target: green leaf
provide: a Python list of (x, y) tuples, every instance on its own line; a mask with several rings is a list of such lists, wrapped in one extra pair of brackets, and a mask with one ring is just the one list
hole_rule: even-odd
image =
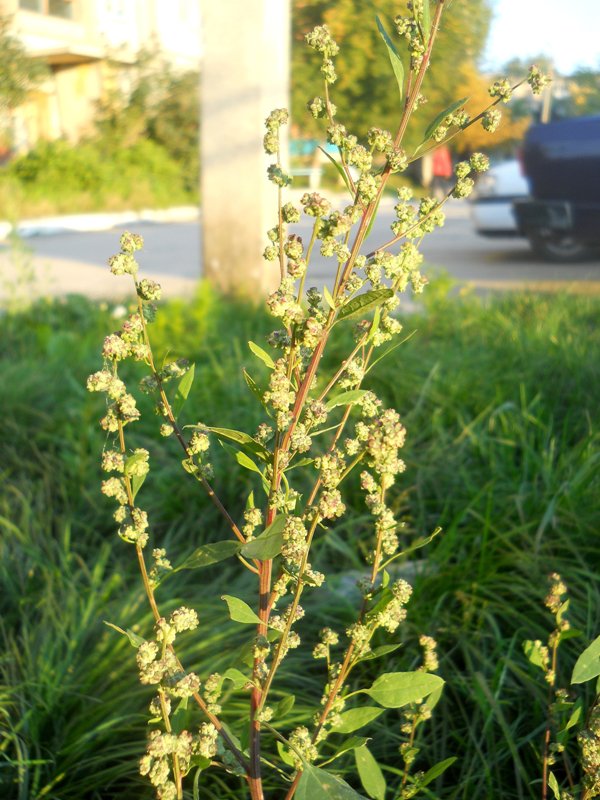
[(118, 632), (123, 635), (127, 636), (131, 645), (136, 649), (146, 641), (144, 639), (129, 629), (125, 630), (114, 624), (106, 621), (104, 621), (104, 624)]
[(384, 193), (381, 192), (378, 198), (375, 206), (371, 213), (371, 218), (365, 235), (365, 239), (368, 239), (378, 215), (378, 209)]
[(325, 155), (334, 166), (342, 179), (348, 190), (351, 195), (353, 195), (353, 191), (347, 174), (342, 165), (337, 162), (323, 147), (319, 146), (319, 150)]
[(465, 97), (453, 103), (437, 115), (433, 121), (429, 124), (424, 134), (422, 144), (428, 141), (445, 118), (466, 104), (469, 98)]
[(422, 21), (424, 38), (426, 46), (429, 42), (430, 35), (431, 29), (431, 13), (429, 0), (423, 0), (423, 10)]
[(309, 764), (305, 762), (295, 795), (296, 800), (365, 800), (365, 798), (350, 787), (346, 782), (324, 770)]
[(326, 404), (327, 411), (329, 411), (338, 406), (345, 406), (355, 404), (366, 394), (368, 390), (351, 390), (339, 394), (330, 399)]
[(236, 459), (240, 465), (249, 470), (257, 473), (262, 475), (262, 473), (258, 466), (244, 453), (238, 450), (235, 455)]
[(376, 18), (376, 23), (387, 49), (388, 54), (397, 83), (400, 95), (400, 101), (402, 101), (404, 90), (404, 68), (399, 54), (394, 44), (387, 33), (381, 21), (377, 15)]
[(421, 701), (435, 690), (440, 689), (445, 682), (439, 676), (422, 672), (416, 671), (414, 672), (407, 672), (387, 673), (380, 676), (369, 689), (361, 690), (381, 705), (387, 708), (398, 708), (414, 702)]
[(287, 715), (293, 708), (295, 704), (295, 696), (291, 694), (281, 699), (275, 708), (274, 715), (275, 719), (278, 720)]
[(382, 708), (364, 706), (363, 707), (351, 709), (340, 714), (338, 723), (332, 730), (337, 733), (350, 733), (355, 731), (368, 724), (378, 717), (384, 712)]
[(352, 736), (341, 743), (332, 756), (329, 756), (325, 762), (322, 762), (321, 767), (331, 763), (345, 753), (355, 750), (366, 745), (369, 740), (367, 737)]
[(249, 340), (248, 345), (253, 354), (262, 361), (269, 369), (273, 369), (275, 366), (273, 360), (269, 354), (255, 343)]
[(338, 313), (338, 320), (346, 319), (363, 314), (380, 305), (387, 299), (394, 295), (394, 290), (387, 288), (380, 288), (369, 291), (357, 296), (341, 307)]
[(550, 771), (548, 779), (548, 787), (552, 790), (555, 800), (560, 800), (561, 796), (560, 788), (558, 784), (557, 780), (554, 774)]
[(144, 453), (135, 453), (125, 459), (124, 468), (124, 475), (130, 476), (132, 471), (138, 464), (147, 462), (147, 455)]
[(335, 310), (336, 306), (336, 303), (327, 286), (324, 286), (323, 291), (323, 296), (326, 302), (330, 309)]
[(430, 693), (423, 704), (426, 709), (430, 711), (434, 711), (433, 710), (441, 698), (443, 690), (443, 686), (441, 686)]
[(192, 769), (196, 767), (193, 784), (193, 800), (200, 800), (200, 781), (201, 773), (210, 766), (212, 760), (199, 756), (192, 756), (190, 763)]
[(228, 680), (232, 682), (235, 690), (241, 689), (245, 687), (250, 683), (251, 683), (251, 679), (245, 675), (239, 670), (235, 668), (228, 668), (223, 675), (223, 678)]
[(369, 796), (375, 800), (385, 800), (386, 782), (380, 767), (376, 760), (366, 746), (355, 749), (354, 754), (357, 768), (362, 785)]
[(242, 600), (233, 596), (228, 595), (224, 595), (220, 598), (227, 603), (229, 611), (230, 618), (234, 621), (245, 624), (259, 624), (260, 620), (256, 613), (251, 609), (249, 605)]
[(402, 645), (400, 643), (396, 644), (384, 645), (375, 648), (363, 656), (361, 656), (360, 661), (364, 661), (373, 660), (380, 657), (387, 655), (399, 649)]
[[(203, 430), (207, 430), (213, 433), (220, 439), (226, 439), (237, 443), (245, 448), (264, 461), (270, 461), (271, 455), (269, 450), (247, 433), (238, 430), (216, 427), (201, 426)], [(196, 426), (187, 426), (190, 427), (198, 427)]]
[(582, 702), (580, 698), (576, 704), (565, 726), (564, 730), (567, 731), (571, 728), (575, 726), (580, 720), (583, 714)]
[(523, 650), (528, 660), (531, 664), (545, 670), (545, 668), (548, 656), (546, 647), (546, 658), (544, 655), (543, 645), (541, 641), (527, 640), (523, 642)]
[(259, 536), (242, 546), (241, 552), (245, 557), (258, 559), (264, 561), (272, 559), (280, 553), (283, 543), (283, 531), (288, 516), (282, 514), (277, 517), (272, 524), (267, 527)]
[(450, 757), (430, 768), (424, 775), (422, 779), (418, 781), (418, 785), (422, 787), (426, 786), (446, 771), (457, 759), (456, 757)]
[(258, 385), (252, 376), (243, 368), (243, 375), (246, 383), (251, 391), (259, 401), (264, 406), (263, 393)]
[(295, 766), (295, 761), (294, 757), (290, 751), (285, 748), (281, 741), (277, 741), (277, 749), (280, 757), (283, 762), (289, 766)]
[(381, 317), (381, 309), (376, 307), (374, 314), (372, 322), (367, 341), (368, 342), (372, 341), (379, 328)]
[(136, 496), (146, 479), (148, 473), (142, 475), (136, 475), (132, 477), (131, 482), (132, 495), (132, 499), (135, 500)]
[(571, 682), (573, 684), (583, 683), (600, 675), (600, 635), (589, 645), (579, 657), (574, 667)]
[(235, 555), (239, 552), (241, 546), (239, 542), (232, 540), (223, 540), (217, 542), (204, 545), (198, 548), (180, 565), (175, 568), (173, 572), (186, 569), (197, 569), (206, 567), (220, 562)]
[(195, 364), (192, 364), (181, 379), (177, 388), (172, 408), (175, 419), (177, 419), (182, 408), (190, 392), (195, 376)]

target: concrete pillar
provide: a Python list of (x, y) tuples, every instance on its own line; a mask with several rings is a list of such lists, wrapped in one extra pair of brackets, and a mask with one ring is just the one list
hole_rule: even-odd
[(203, 238), (203, 273), (214, 285), (227, 292), (259, 297), (277, 285), (278, 266), (261, 258), (267, 242), (266, 231), (277, 223), (277, 188), (266, 179), (266, 168), (273, 158), (263, 152), (264, 120), (273, 108), (288, 107), (289, 86), (290, 0), (205, 0), (203, 4), (203, 52), (201, 100), (201, 199)]

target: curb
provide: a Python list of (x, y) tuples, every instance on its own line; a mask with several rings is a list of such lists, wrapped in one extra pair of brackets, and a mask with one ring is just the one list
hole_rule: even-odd
[(96, 213), (65, 215), (26, 220), (22, 220), (15, 225), (7, 221), (0, 221), (0, 242), (7, 240), (13, 232), (23, 238), (70, 233), (93, 232), (109, 230), (114, 227), (140, 223), (189, 222), (198, 220), (200, 216), (200, 209), (195, 206), (182, 206), (163, 209), (144, 209), (140, 211), (128, 211), (109, 213)]

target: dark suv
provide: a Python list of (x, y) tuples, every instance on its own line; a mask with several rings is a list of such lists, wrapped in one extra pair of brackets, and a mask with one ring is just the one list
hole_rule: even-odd
[(526, 134), (523, 151), (524, 171), (529, 181), (531, 198), (514, 201), (514, 210), (519, 232), (528, 238), (534, 250), (544, 258), (554, 261), (577, 261), (590, 255), (594, 249), (600, 247), (600, 116), (584, 117), (532, 126)]

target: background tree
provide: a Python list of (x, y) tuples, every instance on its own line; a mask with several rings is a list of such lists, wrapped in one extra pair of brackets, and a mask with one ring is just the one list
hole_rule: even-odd
[[(399, 117), (399, 102), (397, 88), (387, 60), (380, 57), (384, 46), (375, 24), (375, 14), (379, 15), (392, 38), (396, 38), (393, 19), (406, 8), (406, 1), (380, 0), (376, 3), (354, 0), (294, 0), (293, 10), (292, 65), (292, 117), (307, 135), (314, 132), (311, 119), (305, 112), (307, 86), (314, 85), (314, 94), (321, 94), (321, 85), (313, 79), (318, 70), (302, 46), (304, 34), (317, 24), (328, 24), (333, 36), (343, 47), (337, 61), (340, 77), (332, 89), (340, 121), (355, 132), (365, 134), (365, 118), (382, 127), (394, 129)], [(424, 84), (424, 93), (428, 100), (415, 117), (416, 128), (420, 120), (424, 129), (435, 115), (433, 109), (444, 108), (466, 94), (465, 87), (477, 70), (476, 65), (485, 45), (491, 14), (489, 0), (464, 0), (456, 5), (442, 23), (430, 72)]]
[(10, 146), (12, 112), (25, 101), (28, 93), (40, 83), (47, 74), (47, 68), (43, 63), (30, 57), (22, 43), (11, 31), (11, 18), (6, 16), (0, 16), (0, 149), (5, 149)]
[(178, 72), (172, 69), (157, 50), (142, 50), (128, 73), (129, 87), (124, 88), (119, 64), (113, 64), (113, 84), (105, 93), (98, 105), (97, 128), (108, 147), (120, 147), (133, 145), (143, 139), (154, 141), (163, 146), (175, 161), (185, 166), (189, 177), (188, 190), (194, 190), (197, 184), (199, 167), (199, 74), (193, 70)]

